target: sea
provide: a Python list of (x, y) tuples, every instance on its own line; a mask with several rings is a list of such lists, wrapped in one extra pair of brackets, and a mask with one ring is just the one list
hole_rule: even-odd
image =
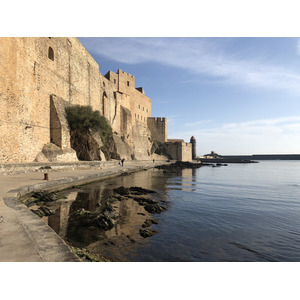
[[(177, 172), (167, 172), (157, 169), (143, 171), (71, 189), (63, 192), (65, 197), (58, 213), (49, 218), (48, 223), (60, 236), (73, 246), (84, 248), (111, 258), (116, 261), (140, 262), (300, 262), (300, 161), (290, 161), (276, 160), (256, 163), (240, 164), (236, 163), (218, 167), (204, 166), (197, 169), (184, 169)], [(157, 233), (146, 239), (135, 235), (144, 220), (143, 207), (132, 201), (123, 202), (118, 208), (121, 217), (118, 226), (104, 233), (93, 227), (88, 227), (72, 222), (71, 217), (73, 212), (81, 208), (92, 211), (98, 207), (102, 198), (108, 197), (113, 189), (121, 186), (128, 187), (137, 186), (156, 191), (154, 195), (168, 210), (152, 215), (158, 224), (152, 224), (151, 229)]]

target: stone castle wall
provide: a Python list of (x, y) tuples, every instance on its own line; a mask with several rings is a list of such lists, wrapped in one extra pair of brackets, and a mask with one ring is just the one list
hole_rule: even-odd
[[(143, 88), (135, 88), (135, 77), (121, 70), (116, 73), (109, 71), (104, 77), (99, 71), (99, 65), (76, 38), (51, 38), (45, 37), (27, 38), (0, 38), (0, 162), (33, 162), (41, 152), (44, 146), (52, 142), (69, 154), (70, 145), (69, 134), (64, 114), (64, 108), (69, 105), (89, 105), (106, 117), (112, 127), (120, 156), (125, 158), (150, 159), (151, 140), (155, 139), (163, 142), (167, 142), (167, 119), (151, 118), (151, 101), (145, 94)], [(66, 159), (75, 159), (73, 154), (65, 157)]]
[(51, 97), (60, 98), (69, 105), (79, 104), (84, 105), (90, 105), (108, 119), (115, 133), (127, 139), (128, 144), (132, 146), (134, 143), (132, 130), (135, 125), (147, 127), (147, 119), (151, 114), (151, 100), (140, 91), (135, 88), (135, 77), (120, 70), (116, 73), (110, 71), (110, 79), (99, 73), (99, 66), (93, 58), (76, 38), (44, 38), (0, 38), (0, 98), (1, 102), (0, 119), (0, 162), (28, 162), (33, 161), (44, 145), (54, 140), (57, 145), (63, 148), (62, 139), (60, 126), (61, 120), (57, 114), (55, 106), (51, 105)]
[(172, 160), (185, 161), (191, 161), (192, 159), (192, 144), (179, 141), (172, 141), (164, 143), (164, 146), (167, 152), (170, 156)]
[(50, 129), (50, 95), (56, 95), (71, 104), (91, 105), (96, 109), (101, 108), (98, 100), (100, 93), (98, 65), (76, 38), (46, 38), (0, 38), (0, 97), (1, 101), (0, 120), (0, 162), (28, 162), (33, 161), (44, 145), (50, 142), (51, 138)]
[(165, 118), (156, 118), (152, 117), (154, 118), (148, 118), (147, 123), (151, 133), (153, 139), (161, 142), (162, 143), (168, 142), (167, 141), (167, 119)]

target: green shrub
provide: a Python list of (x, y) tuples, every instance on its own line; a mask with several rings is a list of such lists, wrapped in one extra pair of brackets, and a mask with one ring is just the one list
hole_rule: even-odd
[(99, 111), (93, 111), (92, 107), (88, 106), (74, 105), (75, 106), (70, 106), (66, 108), (66, 115), (69, 126), (71, 130), (82, 129), (87, 129), (91, 128), (96, 130), (101, 128), (102, 126), (101, 125), (106, 122), (105, 118), (101, 116), (100, 115)]
[(72, 130), (85, 130), (92, 129), (99, 132), (99, 134), (104, 144), (108, 138), (112, 136), (112, 130), (105, 117), (100, 115), (99, 111), (93, 111), (92, 107), (88, 106), (74, 105), (75, 106), (70, 106), (66, 108), (66, 117), (71, 131)]
[[(90, 138), (88, 138), (92, 133), (88, 131), (91, 129), (94, 133), (97, 132), (103, 144), (100, 149), (104, 154), (107, 160), (120, 158), (113, 138), (113, 134), (112, 129), (105, 117), (100, 115), (99, 111), (93, 111), (92, 106), (86, 106), (74, 105), (66, 108), (66, 116), (69, 126), (71, 134), (71, 147), (76, 150), (77, 155), (79, 159), (85, 160), (89, 160), (89, 155), (84, 155), (92, 149), (91, 144)], [(84, 135), (88, 139), (83, 139)]]

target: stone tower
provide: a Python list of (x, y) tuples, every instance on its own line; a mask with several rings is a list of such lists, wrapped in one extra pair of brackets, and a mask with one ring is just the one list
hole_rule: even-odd
[(190, 143), (192, 143), (192, 160), (196, 160), (197, 155), (196, 152), (196, 140), (194, 136), (192, 136), (190, 140)]

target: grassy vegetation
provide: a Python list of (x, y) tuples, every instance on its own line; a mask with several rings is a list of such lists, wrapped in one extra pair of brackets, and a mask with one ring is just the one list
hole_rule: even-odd
[(69, 126), (71, 130), (77, 130), (86, 129), (84, 130), (92, 129), (99, 132), (101, 138), (104, 144), (107, 139), (112, 136), (112, 128), (108, 123), (105, 117), (100, 115), (99, 111), (93, 111), (92, 107), (88, 106), (74, 105), (75, 106), (70, 106), (66, 108), (66, 115)]
[(105, 117), (100, 115), (99, 111), (93, 111), (92, 107), (88, 106), (74, 105), (66, 108), (66, 116), (70, 130), (76, 134), (83, 135), (89, 134), (89, 130), (91, 130), (98, 133), (100, 137), (103, 144), (101, 148), (105, 155), (106, 159), (114, 158), (118, 158), (115, 147), (114, 145), (112, 128)]

